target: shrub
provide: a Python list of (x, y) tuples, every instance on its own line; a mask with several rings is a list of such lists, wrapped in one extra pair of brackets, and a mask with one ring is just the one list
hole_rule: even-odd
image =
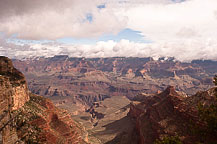
[[(199, 137), (201, 137), (202, 142), (205, 142), (205, 144), (207, 140), (213, 142), (213, 141), (217, 142), (217, 140), (215, 140), (217, 136), (217, 89), (215, 89), (216, 93), (216, 98), (214, 103), (209, 106), (204, 106), (201, 104), (199, 104), (198, 108), (199, 120), (202, 124), (202, 126), (198, 127), (197, 128), (198, 133)], [(216, 86), (217, 86), (217, 76), (215, 76), (213, 81)], [(208, 143), (210, 143), (209, 141)]]
[(157, 140), (153, 143), (156, 144), (182, 144), (182, 143), (178, 136), (168, 136), (166, 137), (165, 137), (161, 140)]

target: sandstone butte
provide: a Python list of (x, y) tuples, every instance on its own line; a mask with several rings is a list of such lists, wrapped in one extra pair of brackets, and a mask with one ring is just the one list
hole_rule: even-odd
[(59, 109), (53, 105), (53, 104), (50, 100), (40, 96), (35, 95), (29, 92), (27, 86), (25, 78), (23, 74), (13, 67), (11, 60), (5, 57), (1, 56), (0, 59), (0, 128), (2, 139), (3, 144), (26, 143), (37, 143), (50, 144), (61, 143), (66, 144), (70, 143), (75, 144), (79, 144), (88, 143), (86, 135), (87, 135), (83, 129), (79, 124), (72, 120), (69, 114), (65, 110)]

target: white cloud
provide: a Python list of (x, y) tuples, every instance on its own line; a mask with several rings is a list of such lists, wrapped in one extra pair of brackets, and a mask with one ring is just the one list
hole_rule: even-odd
[[(54, 39), (64, 37), (84, 38), (85, 37), (96, 37), (106, 33), (116, 33), (125, 28), (129, 28), (137, 31), (141, 31), (145, 38), (153, 41), (153, 43), (147, 44), (136, 43), (125, 40), (118, 42), (111, 41), (105, 42), (99, 42), (94, 45), (84, 45), (42, 44), (32, 44), (21, 46), (0, 41), (0, 54), (12, 57), (39, 56), (52, 56), (58, 54), (69, 54), (70, 56), (89, 57), (133, 56), (148, 57), (173, 56), (182, 61), (188, 61), (194, 59), (217, 59), (217, 0), (187, 0), (183, 2), (179, 0), (175, 3), (170, 0), (85, 0), (85, 2), (80, 0), (53, 0), (47, 1), (39, 0), (35, 1), (23, 0), (18, 1), (14, 0), (8, 0), (7, 2), (0, 0), (0, 31), (10, 36), (16, 33), (19, 38), (28, 39)], [(86, 18), (87, 14), (93, 15), (93, 21), (89, 22)], [(97, 6), (106, 3), (106, 7), (98, 10)]]
[[(65, 37), (83, 38), (86, 37), (97, 37), (107, 33), (116, 33), (127, 27), (141, 32), (148, 38), (154, 41), (173, 39), (179, 31), (180, 31), (184, 28), (193, 29), (200, 35), (210, 36), (210, 30), (216, 28), (217, 20), (214, 13), (217, 9), (217, 0), (188, 0), (181, 2), (183, 0), (176, 0), (176, 4), (170, 0), (87, 0), (83, 1), (77, 0), (51, 0), (47, 1), (41, 0), (34, 1), (24, 0), (7, 0), (7, 2), (0, 0), (0, 30), (10, 36), (16, 34), (18, 38), (27, 39), (53, 39)], [(93, 16), (93, 21), (84, 20), (89, 13)], [(101, 10), (96, 7), (101, 4), (105, 4), (107, 6)]]
[(164, 43), (166, 42), (158, 43), (152, 43), (148, 44), (131, 42), (128, 40), (122, 40), (119, 42), (109, 41), (105, 42), (103, 41), (99, 42), (94, 45), (81, 45), (83, 44), (75, 45), (71, 45), (51, 43), (42, 44), (18, 45), (7, 43), (1, 41), (0, 48), (0, 55), (8, 56), (11, 58), (42, 57), (40, 56), (49, 57), (60, 54), (68, 55), (71, 57), (115, 57), (119, 56), (124, 57), (152, 57), (156, 58), (163, 57), (174, 57), (178, 60), (183, 61), (190, 61), (194, 59), (208, 59), (217, 60), (217, 44), (216, 40), (210, 40), (199, 41), (197, 40), (189, 40), (182, 43), (179, 42), (179, 45), (177, 45), (177, 42), (172, 42)]
[[(185, 2), (172, 4), (141, 4), (129, 8), (121, 14), (128, 17), (128, 27), (132, 29), (140, 31), (146, 36), (150, 39), (157, 42), (162, 41), (171, 41), (176, 40), (181, 38), (176, 34), (182, 31), (182, 35), (185, 34), (185, 39), (193, 38), (199, 38), (197, 37), (206, 38), (216, 38), (217, 34), (217, 20), (215, 17), (215, 12), (217, 9), (217, 0), (190, 0)], [(190, 35), (188, 31), (189, 31), (195, 33)], [(183, 33), (184, 28), (187, 31)]]
[[(18, 38), (27, 39), (54, 39), (66, 37), (85, 38), (98, 37), (106, 33), (117, 33), (122, 29), (127, 27), (137, 31), (141, 31), (146, 38), (155, 42), (164, 41), (171, 41), (183, 38), (181, 39), (198, 38), (215, 38), (217, 35), (217, 17), (216, 19), (217, 4), (217, 0), (188, 0), (181, 2), (183, 0), (176, 0), (176, 4), (170, 0), (87, 0), (83, 1), (77, 0), (61, 0), (63, 1), (53, 0), (47, 1), (39, 0), (35, 1), (23, 0), (18, 1), (14, 0), (8, 0), (6, 3), (4, 0), (0, 0), (0, 30), (10, 36), (11, 35), (16, 34)], [(86, 17), (90, 13), (94, 20), (90, 23), (86, 18)], [(96, 8), (101, 4), (106, 4), (105, 8), (101, 9)]]
[[(19, 1), (12, 0), (8, 0), (8, 2), (1, 0), (0, 3), (0, 14), (1, 12), (0, 21), (0, 30), (10, 36), (10, 35), (17, 34), (17, 37), (23, 39), (53, 39), (65, 37), (74, 37), (78, 38), (89, 37), (94, 37), (99, 36), (105, 33), (116, 33), (120, 31), (126, 24), (125, 18), (119, 18), (115, 16), (112, 9), (104, 9), (100, 10), (96, 7), (103, 2), (99, 0), (89, 0), (85, 1), (75, 0), (64, 0), (60, 1), (56, 0), (47, 1), (41, 0), (34, 1), (24, 0)], [(93, 21), (90, 23), (86, 18), (89, 13), (93, 16)]]

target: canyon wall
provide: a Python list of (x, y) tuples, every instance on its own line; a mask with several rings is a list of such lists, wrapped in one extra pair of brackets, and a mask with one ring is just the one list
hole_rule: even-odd
[(17, 110), (24, 106), (24, 105), (29, 99), (29, 93), (27, 89), (27, 85), (24, 78), (23, 74), (13, 67), (12, 62), (11, 60), (5, 57), (0, 57), (0, 88), (1, 86), (0, 93), (0, 127), (2, 131), (3, 139), (2, 137), (3, 143), (15, 143), (18, 139), (15, 128), (11, 128), (9, 125), (13, 118), (13, 114), (11, 114), (13, 110)]
[(213, 86), (212, 79), (217, 70), (217, 61), (209, 61), (197, 60), (190, 62), (181, 62), (171, 58), (168, 59), (164, 58), (159, 58), (157, 61), (152, 58), (120, 57), (108, 58), (72, 58), (62, 55), (64, 56), (56, 56), (48, 58), (40, 58), (20, 60), (13, 60), (14, 66), (24, 73), (27, 79), (29, 88), (32, 93), (51, 98), (55, 102), (64, 100), (70, 102), (79, 103), (89, 107), (94, 102), (102, 100), (102, 99), (114, 96), (126, 96), (131, 100), (140, 93), (152, 94), (164, 90), (169, 85), (174, 85), (176, 90), (185, 92), (188, 95), (192, 95), (199, 90), (205, 90)]
[(25, 78), (23, 74), (13, 67), (11, 60), (5, 57), (0, 57), (0, 131), (2, 136), (2, 140), (3, 144), (26, 143), (60, 143), (64, 144), (69, 143), (78, 143), (80, 144), (87, 143), (88, 139), (88, 135), (82, 126), (72, 120), (70, 115), (68, 114), (66, 110), (56, 108), (50, 100), (33, 94), (28, 91), (27, 84)]
[[(198, 105), (200, 104), (204, 106), (209, 106), (212, 104), (216, 103), (216, 89), (214, 88), (202, 92), (202, 91), (190, 97), (187, 97), (181, 93), (175, 91), (174, 87), (170, 86), (166, 90), (159, 94), (153, 96), (147, 97), (141, 101), (136, 101), (131, 103), (130, 108), (128, 115), (134, 121), (135, 125), (135, 131), (137, 135), (137, 142), (140, 144), (154, 143), (157, 139), (161, 139), (167, 136), (179, 136), (182, 142), (186, 144), (192, 144), (201, 139), (199, 135), (196, 132), (198, 126), (199, 127), (203, 127), (201, 120), (199, 119), (198, 110)], [(214, 137), (205, 135), (209, 138), (203, 143), (216, 143), (217, 139)], [(193, 126), (198, 125), (195, 127)]]

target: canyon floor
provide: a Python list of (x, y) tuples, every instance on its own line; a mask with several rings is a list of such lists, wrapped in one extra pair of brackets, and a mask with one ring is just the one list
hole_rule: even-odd
[[(88, 142), (97, 143), (105, 143), (112, 140), (113, 139), (119, 134), (123, 132), (127, 132), (132, 128), (131, 124), (131, 120), (128, 118), (126, 118), (126, 116), (129, 111), (129, 100), (125, 97), (112, 97), (98, 103), (99, 105), (96, 106), (92, 108), (96, 114), (95, 118), (87, 112), (83, 112), (73, 116), (72, 115), (73, 119), (80, 123), (85, 127), (88, 132), (90, 137), (90, 141)], [(98, 118), (96, 117), (101, 114), (104, 116)]]

